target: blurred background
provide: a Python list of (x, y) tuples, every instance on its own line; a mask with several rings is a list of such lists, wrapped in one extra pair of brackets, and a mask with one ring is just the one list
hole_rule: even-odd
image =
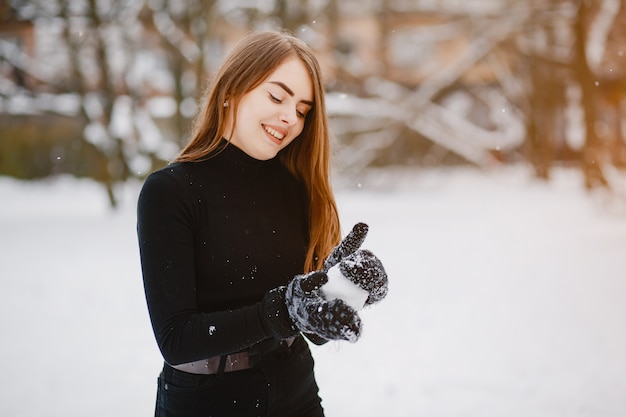
[(91, 178), (103, 185), (111, 205), (117, 205), (116, 186), (130, 179), (143, 178), (172, 159), (187, 139), (203, 86), (220, 64), (226, 52), (249, 30), (286, 28), (315, 48), (324, 71), (335, 149), (336, 172), (344, 178), (353, 178), (368, 167), (421, 167), (471, 165), (486, 169), (518, 162), (529, 164), (538, 178), (550, 179), (553, 167), (565, 165), (581, 171), (581, 187), (611, 189), (613, 175), (626, 167), (625, 113), (626, 9), (623, 0), (277, 0), (4, 0), (0, 2), (0, 175), (32, 180), (62, 174)]
[(153, 416), (156, 379), (163, 362), (153, 337), (143, 292), (136, 236), (136, 200), (143, 178), (175, 157), (185, 142), (204, 87), (232, 46), (250, 30), (286, 28), (313, 47), (323, 68), (333, 140), (335, 189), (344, 232), (359, 220), (371, 225), (366, 246), (383, 259), (390, 278), (390, 294), (380, 306), (362, 312), (366, 330), (358, 344), (330, 344), (314, 349), (317, 376), (327, 416), (552, 417), (624, 417), (626, 413), (626, 135), (626, 0), (0, 0), (0, 325), (4, 337), (0, 347), (0, 414), (4, 417)]

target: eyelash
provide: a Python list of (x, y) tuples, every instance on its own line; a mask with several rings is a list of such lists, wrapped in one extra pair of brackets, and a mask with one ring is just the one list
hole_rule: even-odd
[(270, 99), (275, 102), (278, 103), (282, 103), (282, 99), (279, 98), (270, 93), (269, 92)]
[[(269, 93), (269, 96), (272, 101), (279, 104), (282, 103), (283, 100), (275, 96), (271, 93)], [(297, 116), (303, 119), (306, 117), (306, 113), (305, 115), (304, 113), (299, 111), (296, 109)]]

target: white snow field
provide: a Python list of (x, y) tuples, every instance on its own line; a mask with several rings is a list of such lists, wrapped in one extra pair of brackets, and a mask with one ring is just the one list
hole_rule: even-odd
[[(357, 344), (333, 343), (313, 348), (326, 417), (428, 416), (432, 417), (623, 417), (626, 413), (626, 212), (623, 200), (585, 192), (579, 173), (560, 169), (551, 183), (536, 181), (525, 167), (513, 167), (484, 172), (469, 169), (410, 171), (363, 176), (359, 183), (336, 188), (345, 233), (359, 220), (369, 224), (370, 232), (364, 246), (382, 258), (389, 276), (389, 296), (379, 304), (361, 311), (365, 332)], [(90, 181), (63, 177), (31, 183), (0, 177), (0, 322), (2, 333), (0, 348), (0, 414), (4, 417), (140, 417), (153, 415), (156, 380), (162, 362), (151, 332), (144, 299), (135, 232), (135, 205), (139, 184), (127, 184), (120, 210), (110, 211), (102, 188)]]

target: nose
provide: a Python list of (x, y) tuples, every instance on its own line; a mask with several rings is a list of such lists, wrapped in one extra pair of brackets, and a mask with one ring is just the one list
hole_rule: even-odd
[(286, 109), (281, 113), (280, 117), (280, 120), (290, 126), (295, 125), (298, 119), (298, 117), (296, 109)]

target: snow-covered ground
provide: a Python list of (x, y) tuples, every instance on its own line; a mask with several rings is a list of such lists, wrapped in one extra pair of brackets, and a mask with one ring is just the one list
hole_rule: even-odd
[[(383, 260), (390, 278), (390, 294), (382, 303), (362, 311), (364, 334), (357, 344), (334, 343), (314, 348), (318, 380), (328, 417), (360, 416), (497, 417), (623, 417), (626, 412), (626, 214), (621, 205), (586, 194), (576, 172), (558, 171), (554, 181), (548, 184), (534, 180), (524, 168), (500, 169), (489, 174), (466, 169), (405, 173), (392, 178), (387, 174), (365, 177), (351, 188), (338, 188), (338, 200), (345, 232), (357, 221), (368, 222), (371, 230), (365, 245)], [(63, 178), (30, 184), (0, 177), (0, 322), (2, 333), (0, 348), (0, 414), (4, 417), (152, 416), (156, 379), (162, 363), (150, 329), (144, 301), (135, 234), (135, 202), (138, 184), (128, 185), (120, 211), (109, 211), (104, 192), (91, 181)]]

